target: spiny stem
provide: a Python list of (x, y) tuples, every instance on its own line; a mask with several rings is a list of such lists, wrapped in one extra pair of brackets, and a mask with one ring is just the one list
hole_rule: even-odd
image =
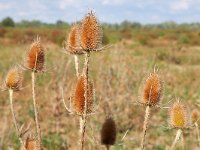
[(179, 128), (176, 134), (176, 136), (171, 147), (171, 150), (174, 150), (175, 146), (179, 139), (182, 133), (182, 130), (180, 129)]
[(184, 134), (182, 132), (181, 137), (182, 149), (183, 150), (185, 150), (185, 143), (184, 138)]
[(81, 131), (82, 131), (81, 140), (81, 150), (84, 150), (85, 138), (86, 121), (87, 119), (87, 109), (88, 105), (87, 107), (88, 95), (88, 74), (89, 66), (88, 68), (89, 64), (89, 56), (90, 56), (88, 52), (85, 56), (85, 69), (84, 67), (85, 71), (85, 75), (84, 88), (84, 96), (85, 100), (84, 103), (85, 101), (84, 108), (84, 114), (82, 116), (82, 120), (83, 118), (82, 123), (83, 123)]
[(110, 146), (108, 145), (106, 145), (106, 150), (109, 150)]
[(197, 122), (195, 122), (195, 124), (197, 135), (198, 144), (200, 147), (200, 140), (199, 127)]
[(78, 56), (76, 55), (74, 55), (75, 66), (76, 72), (77, 77), (79, 77), (79, 65)]
[(145, 117), (143, 125), (143, 132), (141, 144), (141, 150), (145, 149), (144, 148), (145, 142), (145, 138), (147, 130), (148, 124), (150, 113), (150, 106), (147, 106), (146, 109), (145, 113)]
[(11, 89), (9, 89), (9, 95), (10, 103), (10, 107), (12, 115), (12, 119), (15, 127), (16, 132), (21, 144), (22, 144), (22, 149), (24, 149), (25, 150), (25, 146), (21, 137), (20, 136), (20, 131), (18, 127), (15, 114), (13, 104), (13, 90)]
[(35, 73), (33, 70), (31, 76), (32, 74), (32, 95), (34, 108), (35, 120), (36, 126), (37, 140), (37, 146), (36, 146), (38, 150), (40, 148), (41, 144), (41, 134), (39, 122), (38, 117), (38, 113), (36, 100), (35, 95)]

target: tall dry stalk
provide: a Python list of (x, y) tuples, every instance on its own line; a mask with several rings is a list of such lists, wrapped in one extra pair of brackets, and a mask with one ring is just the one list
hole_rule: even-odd
[(44, 49), (40, 42), (40, 40), (38, 37), (36, 41), (32, 43), (31, 47), (27, 53), (27, 57), (25, 63), (25, 67), (29, 70), (31, 70), (32, 91), (32, 95), (34, 110), (35, 119), (36, 129), (37, 139), (36, 148), (39, 150), (41, 147), (41, 133), (39, 121), (38, 116), (39, 118), (38, 111), (36, 98), (35, 89), (35, 73), (44, 71), (44, 66), (45, 60), (44, 53)]
[(16, 133), (22, 146), (22, 149), (25, 150), (25, 147), (22, 139), (21, 136), (20, 130), (17, 124), (17, 121), (13, 105), (13, 92), (15, 91), (19, 91), (21, 87), (22, 83), (23, 76), (21, 70), (19, 68), (15, 67), (13, 68), (12, 68), (8, 71), (5, 81), (5, 88), (8, 89), (9, 95), (10, 108), (12, 116), (13, 123), (16, 131)]
[(150, 108), (154, 106), (159, 105), (160, 99), (161, 101), (162, 91), (162, 83), (159, 76), (154, 69), (154, 72), (150, 74), (148, 78), (146, 80), (144, 84), (144, 87), (142, 93), (143, 97), (141, 103), (146, 106), (145, 114), (144, 118), (143, 129), (141, 143), (141, 147), (140, 145), (141, 150), (143, 150), (145, 147), (145, 139), (147, 131), (149, 119), (150, 117)]
[(180, 129), (178, 129), (174, 140), (171, 147), (171, 150), (174, 150), (176, 144), (180, 138), (182, 133), (182, 130)]

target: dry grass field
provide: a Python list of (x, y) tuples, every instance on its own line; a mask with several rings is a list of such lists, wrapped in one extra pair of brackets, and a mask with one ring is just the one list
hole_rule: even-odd
[[(114, 150), (127, 150), (140, 149), (140, 145), (144, 118), (145, 107), (139, 103), (141, 86), (146, 77), (152, 72), (155, 66), (159, 69), (159, 74), (163, 82), (163, 94), (161, 102), (161, 106), (170, 106), (178, 98), (188, 106), (190, 111), (200, 108), (200, 45), (195, 43), (196, 37), (192, 36), (196, 31), (187, 31), (182, 33), (189, 35), (187, 39), (182, 36), (178, 39), (173, 37), (179, 31), (165, 31), (166, 38), (158, 37), (159, 31), (140, 32), (134, 29), (132, 36), (127, 35), (128, 31), (123, 31), (119, 34), (113, 34), (114, 30), (107, 32), (105, 28), (105, 34), (110, 40), (106, 45), (110, 45), (101, 52), (91, 54), (90, 59), (89, 76), (94, 84), (96, 99), (95, 103), (96, 107), (96, 111), (88, 119), (86, 129), (86, 150), (97, 150), (106, 149), (101, 144), (100, 132), (107, 113), (113, 116), (117, 127), (117, 137), (115, 145), (110, 148)], [(79, 149), (79, 117), (73, 114), (69, 114), (66, 110), (63, 104), (61, 90), (63, 87), (65, 101), (69, 105), (69, 97), (72, 96), (77, 78), (74, 63), (74, 57), (62, 52), (62, 42), (55, 42), (51, 39), (46, 38), (42, 33), (47, 31), (41, 30), (33, 31), (33, 38), (27, 38), (21, 35), (28, 29), (9, 29), (8, 27), (7, 31), (12, 30), (13, 36), (11, 33), (6, 36), (0, 38), (0, 80), (3, 84), (7, 70), (14, 65), (23, 63), (26, 52), (30, 47), (31, 42), (37, 35), (41, 36), (41, 42), (45, 48), (46, 68), (45, 73), (36, 73), (36, 97), (38, 102), (39, 114), (39, 119), (41, 126), (43, 148), (49, 150), (65, 150), (63, 149), (75, 150)], [(145, 145), (147, 150), (165, 150), (166, 147), (171, 145), (175, 137), (176, 129), (171, 129), (168, 123), (169, 117), (167, 108), (152, 108)], [(20, 125), (24, 124), (24, 129), (30, 124), (30, 132), (35, 130), (34, 116), (31, 93), (31, 77), (29, 71), (25, 71), (22, 91), (14, 92), (14, 106), (17, 117), (17, 120)], [(1, 91), (0, 96), (0, 149), (4, 150), (19, 149), (20, 145), (13, 126), (12, 121), (7, 91)], [(195, 128), (184, 130), (185, 150), (198, 150)], [(65, 35), (59, 40), (62, 41), (67, 32), (63, 29), (57, 29), (55, 33)], [(80, 60), (80, 69), (82, 69), (84, 64), (84, 56), (79, 56)], [(177, 144), (177, 149), (183, 149), (180, 140)], [(120, 36), (121, 40), (115, 40)], [(23, 40), (15, 40), (16, 37)], [(199, 35), (194, 34), (199, 39)], [(13, 37), (14, 33), (18, 36)], [(56, 29), (49, 29), (51, 31)]]

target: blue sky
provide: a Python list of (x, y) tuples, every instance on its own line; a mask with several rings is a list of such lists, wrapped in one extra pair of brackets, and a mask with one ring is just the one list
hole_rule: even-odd
[(91, 9), (95, 11), (100, 21), (105, 22), (116, 23), (126, 20), (135, 21), (143, 23), (157, 23), (167, 21), (175, 21), (179, 23), (186, 22), (200, 22), (200, 0), (0, 0), (0, 20), (5, 17), (8, 16), (12, 17), (15, 21), (19, 21), (24, 19), (29, 20), (41, 20), (45, 22), (53, 23), (60, 19), (69, 22), (73, 22), (81, 19), (87, 11)]

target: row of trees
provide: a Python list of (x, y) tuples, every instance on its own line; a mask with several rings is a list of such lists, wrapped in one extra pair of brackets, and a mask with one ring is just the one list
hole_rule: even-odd
[[(104, 23), (103, 26), (109, 28), (117, 29), (124, 28), (149, 28), (154, 29), (152, 28), (168, 29), (181, 28), (196, 29), (200, 29), (200, 24), (199, 22), (191, 23), (187, 23), (177, 24), (176, 22), (172, 21), (165, 22), (157, 24), (142, 24), (138, 22), (124, 21), (120, 23), (115, 23), (111, 24), (109, 23)], [(67, 27), (71, 24), (66, 22), (65, 21), (59, 20), (55, 23), (45, 23), (41, 21), (37, 20), (30, 21), (26, 20), (23, 20), (19, 22), (14, 22), (14, 21), (11, 17), (7, 17), (1, 20), (3, 21), (0, 22), (0, 26), (9, 27), (16, 27), (14, 26), (21, 27), (42, 27), (40, 26), (49, 27), (57, 26), (62, 27)]]

